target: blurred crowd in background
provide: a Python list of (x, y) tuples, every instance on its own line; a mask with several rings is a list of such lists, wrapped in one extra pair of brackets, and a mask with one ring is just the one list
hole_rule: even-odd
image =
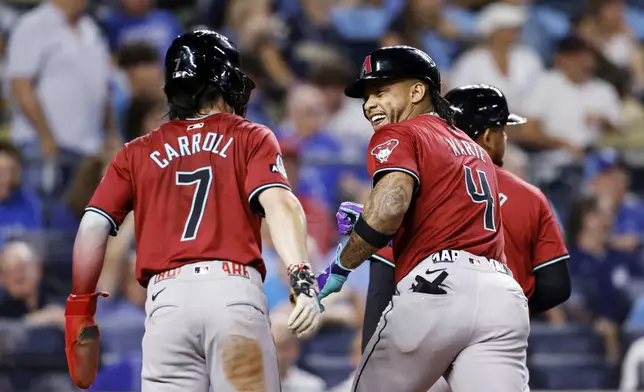
[[(333, 217), (337, 205), (344, 200), (362, 202), (371, 187), (363, 163), (372, 128), (362, 115), (362, 102), (344, 97), (342, 88), (355, 77), (366, 53), (382, 45), (408, 44), (423, 49), (435, 60), (443, 75), (443, 92), (460, 85), (483, 83), (494, 85), (506, 94), (511, 110), (530, 119), (527, 124), (511, 129), (505, 168), (540, 187), (550, 199), (568, 241), (573, 289), (569, 302), (533, 320), (529, 357), (532, 389), (618, 389), (632, 392), (644, 386), (644, 54), (644, 0), (207, 0), (4, 0), (0, 5), (0, 73), (3, 79), (0, 100), (0, 391), (72, 391), (66, 369), (63, 334), (65, 296), (70, 292), (72, 244), (81, 216), (110, 159), (122, 144), (150, 131), (164, 121), (163, 56), (172, 39), (186, 30), (207, 27), (228, 35), (242, 50), (244, 69), (256, 82), (247, 118), (269, 126), (279, 138), (291, 184), (304, 207), (308, 219), (310, 259), (322, 270), (338, 242)], [(309, 341), (297, 341), (286, 327), (288, 281), (266, 230), (263, 253), (269, 272), (265, 283), (284, 391), (349, 391), (348, 383), (359, 358), (359, 337), (368, 276), (368, 266), (351, 275), (349, 289), (330, 297), (321, 331)], [(103, 364), (94, 391), (136, 391), (140, 382), (140, 347), (143, 330), (145, 291), (134, 279), (134, 223), (130, 216), (110, 243), (99, 288), (113, 294), (99, 304), (98, 320), (103, 334)]]

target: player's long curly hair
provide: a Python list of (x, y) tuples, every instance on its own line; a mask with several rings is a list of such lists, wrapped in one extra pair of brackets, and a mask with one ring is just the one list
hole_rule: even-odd
[(168, 101), (169, 111), (167, 115), (171, 120), (182, 120), (199, 117), (202, 111), (216, 102), (221, 94), (221, 90), (214, 86), (194, 81), (185, 82), (184, 80), (180, 88), (166, 84), (165, 91)]
[(456, 128), (454, 117), (454, 111), (448, 101), (444, 97), (440, 95), (439, 91), (435, 89), (430, 87), (430, 97), (432, 104), (434, 108), (434, 112), (446, 121), (452, 128)]

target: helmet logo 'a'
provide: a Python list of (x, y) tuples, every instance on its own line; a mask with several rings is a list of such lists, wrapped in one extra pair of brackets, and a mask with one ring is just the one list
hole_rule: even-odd
[(362, 75), (364, 75), (368, 74), (372, 72), (371, 59), (371, 55), (367, 55), (365, 59), (362, 66)]
[(396, 139), (391, 139), (387, 141), (374, 147), (371, 152), (371, 155), (375, 156), (378, 160), (382, 163), (386, 162), (393, 151), (400, 142)]

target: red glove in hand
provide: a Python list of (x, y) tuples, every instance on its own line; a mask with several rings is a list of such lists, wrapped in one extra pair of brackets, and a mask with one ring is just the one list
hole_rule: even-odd
[(68, 296), (65, 312), (65, 334), (66, 354), (69, 371), (74, 384), (80, 388), (85, 389), (89, 388), (96, 378), (99, 359), (100, 331), (94, 319), (98, 296), (108, 297), (108, 292), (96, 292), (98, 293), (76, 295), (72, 294)]

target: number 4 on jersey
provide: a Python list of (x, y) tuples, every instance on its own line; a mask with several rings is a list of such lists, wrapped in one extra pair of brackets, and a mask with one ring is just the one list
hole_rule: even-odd
[(494, 212), (495, 204), (489, 184), (486, 173), (480, 170), (476, 170), (478, 179), (479, 187), (477, 188), (472, 170), (469, 166), (464, 166), (466, 187), (468, 193), (474, 203), (485, 203), (484, 222), (484, 229), (490, 231), (496, 231), (496, 226), (494, 220)]
[(212, 171), (211, 167), (204, 167), (191, 172), (176, 172), (176, 185), (185, 186), (196, 185), (193, 197), (191, 208), (185, 224), (182, 236), (181, 241), (189, 241), (195, 239), (202, 219), (211, 185), (212, 181)]

